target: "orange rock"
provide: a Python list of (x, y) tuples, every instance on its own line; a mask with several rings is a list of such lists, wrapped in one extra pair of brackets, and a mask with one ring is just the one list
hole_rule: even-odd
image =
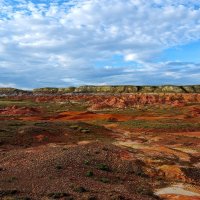
[(166, 179), (171, 180), (181, 180), (185, 182), (187, 179), (187, 178), (183, 172), (182, 171), (180, 167), (176, 165), (162, 165), (162, 166), (158, 168), (159, 172), (159, 175), (161, 175), (165, 177)]
[(200, 200), (200, 197), (194, 196), (189, 196), (177, 195), (170, 194), (166, 195), (161, 195), (161, 199), (162, 198), (166, 200)]

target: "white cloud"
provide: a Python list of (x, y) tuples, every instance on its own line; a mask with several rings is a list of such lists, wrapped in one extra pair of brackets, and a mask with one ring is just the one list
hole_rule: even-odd
[(135, 54), (127, 54), (127, 56), (126, 54), (124, 58), (125, 60), (126, 61), (133, 61), (138, 60), (138, 56)]
[(16, 86), (16, 84), (10, 83), (0, 83), (0, 88), (15, 88)]
[[(200, 11), (198, 7), (200, 3), (193, 0), (179, 0), (175, 1), (169, 0), (154, 0), (150, 1), (142, 0), (78, 0), (64, 1), (59, 3), (54, 2), (47, 5), (44, 0), (37, 4), (30, 1), (20, 0), (15, 4), (10, 1), (6, 1), (0, 0), (0, 69), (7, 69), (6, 74), (14, 74), (6, 79), (17, 81), (16, 75), (19, 71), (23, 71), (24, 84), (28, 84), (29, 76), (33, 79), (31, 85), (35, 86), (40, 85), (41, 79), (47, 84), (64, 85), (65, 77), (70, 77), (77, 83), (92, 83), (117, 82), (119, 76), (127, 76), (127, 71), (131, 71), (130, 67), (119, 69), (115, 68), (104, 73), (104, 68), (98, 69), (95, 67), (95, 63), (102, 59), (105, 63), (115, 55), (120, 55), (124, 57), (124, 61), (134, 61), (139, 63), (143, 63), (143, 70), (151, 75), (152, 71), (156, 74), (162, 73), (160, 66), (165, 67), (167, 66), (160, 63), (152, 63), (151, 59), (165, 49), (175, 46), (189, 43), (200, 39)], [(136, 78), (142, 83), (143, 74), (140, 68), (141, 76)], [(130, 76), (129, 82), (133, 76)]]
[(174, 79), (180, 78), (180, 77), (179, 73), (167, 71), (167, 72), (164, 73), (165, 75), (171, 77), (176, 78)]

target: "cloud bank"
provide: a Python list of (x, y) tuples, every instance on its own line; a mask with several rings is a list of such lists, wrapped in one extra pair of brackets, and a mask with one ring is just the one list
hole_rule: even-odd
[(13, 1), (5, 0), (0, 0), (0, 85), (14, 85), (31, 88), (35, 87), (52, 86), (64, 87), (69, 85), (100, 84), (197, 84), (200, 76), (200, 63), (171, 60), (167, 60), (157, 59), (161, 53), (168, 49), (200, 41), (200, 2), (193, 0), (178, 0), (175, 2), (171, 0), (154, 0), (150, 1), (142, 0), (87, 0), (51, 1), (51, 4), (41, 0), (36, 1), (18, 0)]

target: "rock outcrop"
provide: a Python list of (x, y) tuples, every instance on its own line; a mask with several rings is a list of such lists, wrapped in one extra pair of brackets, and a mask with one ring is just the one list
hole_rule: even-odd
[(112, 108), (117, 108), (122, 109), (120, 108), (135, 107), (147, 105), (170, 105), (176, 107), (181, 107), (188, 103), (191, 103), (200, 102), (200, 94), (179, 94), (181, 93), (176, 94), (172, 93), (173, 94), (150, 94), (144, 93), (146, 94), (139, 93), (141, 94), (123, 94), (114, 96), (114, 95), (101, 95), (92, 96), (94, 97), (89, 100), (90, 109), (92, 110), (96, 110)]
[(57, 95), (73, 93), (78, 94), (83, 93), (89, 93), (96, 94), (94, 93), (111, 94), (134, 93), (200, 93), (200, 85), (180, 86), (171, 85), (155, 86), (141, 86), (125, 85), (121, 85), (119, 86), (84, 86), (76, 87), (56, 88), (52, 88), (48, 87), (44, 88), (37, 88), (30, 91), (21, 90), (13, 88), (0, 88), (0, 96), (11, 96), (27, 94), (28, 95), (37, 95), (35, 96), (42, 95)]
[(13, 88), (0, 88), (0, 96), (13, 96), (18, 95), (16, 96), (24, 95), (33, 94), (31, 93), (33, 92), (24, 90)]

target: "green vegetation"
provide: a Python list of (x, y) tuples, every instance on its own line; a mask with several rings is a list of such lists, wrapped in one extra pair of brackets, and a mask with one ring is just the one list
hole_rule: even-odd
[(14, 95), (25, 94), (30, 94), (30, 91), (27, 91), (14, 88), (0, 88), (0, 95), (11, 95), (16, 94)]
[(89, 165), (89, 160), (85, 160), (84, 163), (85, 165)]
[(70, 128), (74, 130), (77, 130), (82, 133), (90, 133), (90, 129), (81, 127), (82, 126), (75, 125), (71, 125)]
[(57, 165), (56, 168), (58, 170), (60, 170), (64, 168), (60, 165)]
[(109, 172), (110, 170), (110, 168), (105, 164), (100, 164), (96, 167), (99, 169), (103, 171), (105, 171)]
[(15, 182), (13, 181), (17, 181), (17, 178), (15, 177), (10, 177), (12, 178), (8, 178), (6, 181), (10, 183)]
[(104, 183), (109, 183), (111, 181), (107, 178), (103, 177), (99, 180)]
[(14, 120), (4, 120), (0, 122), (0, 145), (8, 144), (20, 146), (24, 147), (28, 147), (35, 144), (41, 143), (54, 142), (63, 143), (63, 142), (72, 144), (73, 143), (77, 143), (78, 141), (91, 140), (100, 140), (111, 141), (111, 139), (106, 137), (106, 134), (104, 134), (107, 130), (103, 127), (80, 122), (72, 123), (74, 122), (62, 122), (56, 121), (52, 122), (48, 121), (38, 121), (38, 122)]
[(193, 93), (197, 92), (196, 93), (200, 92), (200, 87), (199, 85), (191, 86), (176, 86), (172, 85), (154, 86), (138, 86), (128, 85), (116, 86), (112, 86), (106, 85), (108, 86), (81, 86), (77, 88), (74, 89), (74, 92), (83, 93), (137, 93), (135, 92), (144, 93)]
[(75, 91), (75, 87), (61, 88), (53, 88), (48, 87), (44, 88), (39, 88), (33, 89), (33, 93), (36, 94), (60, 94), (67, 93), (71, 93)]
[(13, 99), (13, 100), (7, 97), (5, 98), (0, 98), (0, 109), (7, 107), (13, 106), (22, 107), (32, 107), (37, 108), (42, 111), (44, 111), (43, 114), (45, 116), (51, 116), (61, 112), (68, 111), (85, 111), (87, 106), (82, 101), (76, 102), (71, 102), (67, 101), (63, 102), (56, 102), (52, 101), (46, 102), (35, 102), (35, 101), (30, 99), (24, 100), (17, 100)]
[(91, 171), (88, 171), (86, 174), (87, 177), (91, 177), (95, 174)]
[(19, 193), (19, 191), (15, 189), (13, 190), (0, 190), (0, 197), (12, 195), (17, 195), (15, 194)]
[(48, 194), (48, 197), (50, 197), (54, 199), (59, 199), (62, 198), (71, 196), (67, 193), (63, 192), (56, 192)]
[(140, 129), (151, 129), (159, 131), (187, 131), (200, 130), (200, 123), (186, 122), (182, 120), (168, 119), (162, 119), (160, 120), (153, 121), (143, 120), (131, 120), (119, 123), (122, 127)]
[(83, 193), (87, 191), (84, 187), (77, 187), (79, 188), (75, 188), (74, 191), (79, 193)]

